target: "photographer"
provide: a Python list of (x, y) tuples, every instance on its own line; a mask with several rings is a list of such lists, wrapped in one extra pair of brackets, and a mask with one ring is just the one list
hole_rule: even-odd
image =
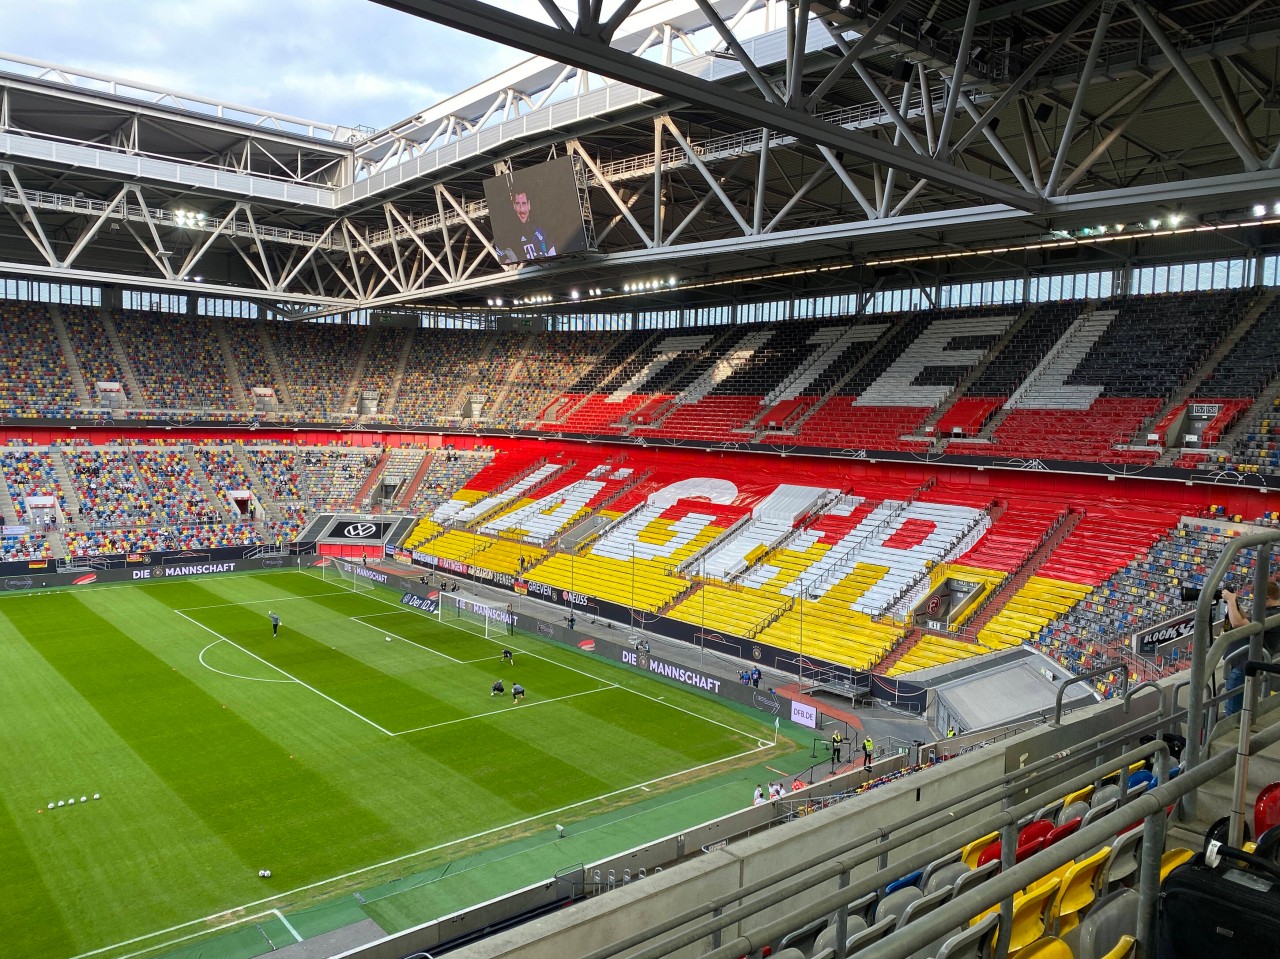
[[(1242, 610), (1238, 593), (1224, 588), (1221, 595), (1226, 604), (1228, 624), (1233, 629), (1252, 623), (1252, 609)], [(1248, 655), (1238, 655), (1229, 663), (1224, 683), (1225, 691), (1238, 690), (1244, 683), (1244, 666)], [(1267, 587), (1265, 606), (1269, 616), (1280, 611), (1280, 585), (1271, 580)], [(1263, 633), (1263, 645), (1269, 655), (1274, 659), (1280, 651), (1280, 628), (1273, 628)], [(1242, 707), (1242, 694), (1237, 694), (1224, 702), (1222, 706), (1223, 718), (1237, 713)], [(1224, 661), (1250, 645), (1250, 639), (1244, 639), (1232, 644), (1224, 653)]]

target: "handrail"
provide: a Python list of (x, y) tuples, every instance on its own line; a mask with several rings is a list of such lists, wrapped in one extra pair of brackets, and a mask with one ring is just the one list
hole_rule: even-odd
[[(1159, 883), (1160, 858), (1163, 852), (1165, 827), (1164, 808), (1230, 769), (1236, 758), (1234, 750), (1222, 753), (1192, 772), (1184, 772), (1170, 782), (1166, 777), (1167, 753), (1166, 749), (1155, 752), (1159, 785), (1061, 841), (1018, 864), (1007, 863), (999, 874), (915, 921), (895, 931), (892, 936), (859, 952), (859, 959), (903, 959), (953, 930), (984, 910), (1010, 898), (1034, 880), (1087, 853), (1140, 818), (1144, 823), (1145, 836), (1139, 874), (1138, 942), (1152, 955), (1152, 926)], [(1256, 751), (1280, 740), (1280, 722), (1252, 737), (1249, 749)], [(887, 870), (841, 889), (837, 895), (844, 900), (864, 893), (870, 883), (883, 879)], [(1010, 824), (1017, 824), (1013, 808), (1001, 814)], [(724, 959), (716, 949), (706, 954), (705, 959)], [(807, 911), (788, 917), (791, 922), (803, 921)], [(893, 871), (901, 875), (910, 860), (897, 865)], [(831, 905), (825, 899), (815, 904), (814, 908)], [(741, 939), (726, 946), (741, 946)]]
[(1114, 664), (1108, 664), (1085, 673), (1071, 676), (1060, 685), (1056, 694), (1054, 718), (1054, 725), (1060, 725), (1065, 691), (1072, 684), (1088, 680), (1112, 671), (1114, 668)]
[[(1203, 691), (1206, 677), (1212, 673), (1227, 645), (1241, 639), (1250, 638), (1250, 658), (1257, 659), (1262, 651), (1262, 633), (1268, 628), (1280, 628), (1280, 614), (1264, 618), (1266, 592), (1272, 547), (1280, 541), (1280, 530), (1270, 530), (1241, 536), (1228, 541), (1204, 581), (1197, 604), (1190, 654), (1191, 660), (1187, 731), (1188, 744), (1183, 759), (1184, 770), (1189, 771), (1200, 762), (1202, 751), (1207, 748), (1206, 713)], [(1251, 547), (1258, 547), (1254, 573), (1254, 601), (1253, 621), (1243, 626), (1225, 630), (1210, 650), (1213, 614), (1216, 603), (1214, 596), (1241, 551)], [(1192, 791), (1185, 797), (1182, 809), (1187, 818), (1195, 817), (1197, 797)]]
[[(916, 810), (899, 819), (824, 850), (789, 867), (784, 874), (771, 873), (681, 912), (647, 924), (640, 930), (589, 953), (580, 959), (610, 959), (636, 946), (651, 942), (650, 947), (631, 955), (630, 959), (658, 959), (799, 894), (809, 893), (826, 880), (850, 873), (862, 864), (932, 834), (939, 824), (932, 819), (935, 813), (953, 822), (990, 808), (993, 803), (1033, 789), (1046, 780), (1057, 795), (1087, 786), (1104, 777), (1112, 765), (1119, 769), (1152, 755), (1167, 755), (1167, 745), (1156, 739), (1097, 766), (1087, 765), (1085, 771), (1065, 783), (1057, 782), (1064, 770), (1093, 762), (1112, 747), (1107, 742), (1061, 751), (968, 789), (930, 810)], [(996, 830), (1010, 815), (1017, 819), (1042, 807), (1045, 796), (1036, 794), (1021, 803), (981, 820), (964, 831), (976, 838)], [(868, 887), (868, 879), (859, 880), (859, 895), (919, 868), (953, 848), (921, 848), (893, 868), (896, 873)], [(1156, 728), (1174, 717), (1158, 713), (1125, 723), (1112, 730), (1112, 742), (1144, 729)], [(815, 915), (792, 915), (796, 927), (846, 906), (858, 897), (848, 895), (852, 885), (844, 887), (835, 895), (846, 901), (831, 903)], [(734, 959), (755, 949), (747, 943), (744, 948), (716, 949), (703, 959)], [(685, 926), (690, 928), (665, 940), (655, 941), (656, 936)], [(759, 944), (771, 942), (792, 929), (790, 924)]]
[[(651, 927), (588, 954), (581, 959), (609, 959), (638, 944), (649, 942), (648, 946), (630, 954), (630, 959), (661, 959), (796, 896), (814, 891), (826, 880), (853, 874), (863, 864), (880, 859), (888, 852), (935, 832), (937, 825), (928, 814), (918, 812), (904, 820), (868, 832), (793, 869), (790, 879), (781, 883), (775, 874), (714, 898), (679, 916), (672, 916)], [(889, 866), (840, 886), (836, 891), (811, 901), (802, 909), (780, 917), (753, 931), (750, 937), (740, 936), (704, 953), (702, 959), (733, 959), (754, 953), (796, 928), (846, 908), (860, 897), (922, 867), (955, 848), (954, 842), (946, 841), (921, 847)], [(1096, 746), (1077, 753), (1057, 754), (1000, 777), (994, 791), (990, 782), (970, 789), (957, 798), (974, 797), (952, 806), (949, 818), (956, 820), (989, 807), (997, 799), (1012, 800), (1015, 795), (1033, 788), (1037, 779), (1055, 780), (1065, 760), (1075, 766), (1100, 754)], [(1091, 766), (1068, 782), (1048, 787), (1058, 795), (1095, 783), (1114, 767), (1117, 771), (1154, 755), (1161, 773), (1167, 765), (1168, 746), (1155, 739), (1098, 766)], [(987, 816), (964, 831), (976, 837), (994, 832), (1042, 808), (1046, 795), (1037, 794)], [(947, 926), (914, 946), (918, 949), (977, 914), (978, 908), (961, 917), (951, 917)], [(1112, 825), (1111, 835), (1133, 820), (1128, 806), (1099, 821), (1126, 820)], [(686, 927), (664, 939), (653, 941), (654, 934), (682, 927)], [(1101, 836), (1094, 834), (1091, 842), (1076, 853), (1094, 847)], [(764, 891), (764, 895), (745, 902), (753, 893)], [(902, 956), (916, 950), (903, 949)], [(704, 922), (688, 924), (701, 917)]]

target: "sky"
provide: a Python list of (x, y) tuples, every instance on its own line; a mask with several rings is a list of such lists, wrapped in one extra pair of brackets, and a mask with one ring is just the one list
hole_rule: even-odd
[[(0, 54), (15, 54), (316, 121), (384, 128), (467, 88), (526, 58), (528, 54), (463, 34), (365, 0), (31, 0), (6, 4)], [(505, 0), (506, 9), (545, 21), (534, 0)]]

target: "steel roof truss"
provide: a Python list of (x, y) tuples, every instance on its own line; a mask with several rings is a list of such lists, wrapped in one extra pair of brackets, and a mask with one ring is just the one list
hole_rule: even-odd
[(662, 121), (674, 139), (739, 226), (744, 236), (753, 234), (752, 228), (741, 214), (704, 163), (668, 116), (663, 116)]
[(282, 276), (280, 285), (282, 289), (287, 289), (288, 287), (312, 259), (317, 251), (330, 242), (333, 233), (338, 227), (338, 221), (334, 220), (329, 223), (321, 234), (312, 242), (304, 246), (305, 254), (293, 268)]
[(1072, 19), (1011, 84), (1007, 86), (998, 98), (972, 127), (962, 135), (953, 148), (952, 153), (962, 152), (1012, 100), (1016, 97), (1081, 26), (1097, 7), (1099, 0), (1093, 0), (1083, 6)]
[(406, 231), (409, 238), (413, 241), (430, 264), (432, 269), (440, 274), (442, 278), (448, 280), (448, 272), (436, 256), (425, 244), (418, 232), (400, 210), (394, 204), (389, 204), (392, 215), (399, 221)]
[[(646, 234), (638, 221), (631, 212), (628, 204), (623, 201), (612, 184), (604, 175), (594, 160), (587, 152), (578, 139), (572, 139), (566, 145), (570, 152), (580, 157), (586, 167), (594, 176), (623, 218), (630, 224), (640, 241), (649, 249), (655, 245), (653, 239)], [(604, 237), (596, 237), (598, 242)]]
[(851, 175), (841, 162), (833, 150), (825, 146), (819, 146), (818, 149), (836, 175), (865, 212), (868, 219), (878, 219), (879, 215), (876, 209), (868, 200), (862, 191), (853, 180)]
[(767, 101), (779, 105), (783, 103), (783, 97), (772, 81), (765, 77), (759, 68), (750, 57), (743, 46), (707, 0), (694, 0), (700, 10), (745, 71), (747, 75)]
[(1152, 37), (1204, 109), (1209, 117), (1240, 157), (1246, 170), (1253, 172), (1261, 169), (1261, 162), (1251, 146), (1242, 139), (1177, 48), (1160, 27), (1146, 5), (1140, 0), (1127, 0), (1148, 34)]
[(1104, 0), (1076, 90), (1062, 134), (1061, 144), (1054, 157), (1054, 162), (1045, 186), (1044, 195), (1048, 197), (1055, 195), (1057, 185), (1066, 161), (1067, 155), (1091, 82), (1103, 41), (1116, 5), (1116, 0)]
[(16, 190), (24, 213), (21, 217), (9, 210), (11, 216), (51, 267), (61, 266), (55, 252), (41, 225), (38, 217), (17, 177), (15, 168), (10, 164), (0, 162), (0, 169), (6, 174)]
[(970, 0), (954, 67), (947, 83), (947, 99), (945, 103), (935, 156), (945, 157), (949, 151), (950, 132), (955, 118), (957, 102), (967, 68), (978, 9), (980, 4), (979, 0)]
[[(695, 222), (696, 218), (704, 211), (709, 204), (714, 194), (710, 193), (702, 193), (697, 203), (676, 226), (665, 239), (661, 245), (666, 248), (670, 248), (674, 246), (675, 241), (686, 228)], [(745, 157), (740, 157), (730, 169), (723, 179), (727, 180), (735, 174), (745, 162)], [(655, 208), (662, 212), (657, 198), (655, 198)]]
[(1097, 161), (1122, 137), (1130, 123), (1141, 115), (1143, 108), (1167, 83), (1173, 75), (1172, 68), (1166, 68), (1137, 90), (1141, 95), (1126, 115), (1119, 120), (1096, 145), (1089, 155), (1077, 165), (1073, 171), (1063, 182), (1061, 188), (1064, 194), (1070, 192), (1071, 188), (1083, 178)]
[(826, 28), (842, 47), (843, 55), (808, 98), (804, 106), (811, 112), (815, 111), (831, 88), (844, 77), (850, 67), (854, 65), (865, 50), (876, 41), (881, 33), (905, 8), (911, 0), (895, 0), (890, 5), (851, 46), (828, 21), (823, 21)]
[(954, 188), (1024, 210), (1040, 210), (1042, 198), (934, 158), (918, 156), (866, 135), (714, 82), (701, 79), (517, 15), (501, 7), (471, 0), (376, 0), (381, 4), (481, 36), (496, 40), (560, 62), (568, 63), (693, 104), (810, 142), (900, 168)]

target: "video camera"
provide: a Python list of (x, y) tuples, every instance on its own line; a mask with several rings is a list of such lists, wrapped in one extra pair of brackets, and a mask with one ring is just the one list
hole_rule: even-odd
[[(1182, 586), (1180, 592), (1182, 603), (1194, 603), (1199, 601), (1202, 591), (1199, 587)], [(1233, 578), (1227, 577), (1213, 595), (1213, 602), (1221, 602), (1222, 594), (1225, 589), (1234, 592), (1236, 588)]]

